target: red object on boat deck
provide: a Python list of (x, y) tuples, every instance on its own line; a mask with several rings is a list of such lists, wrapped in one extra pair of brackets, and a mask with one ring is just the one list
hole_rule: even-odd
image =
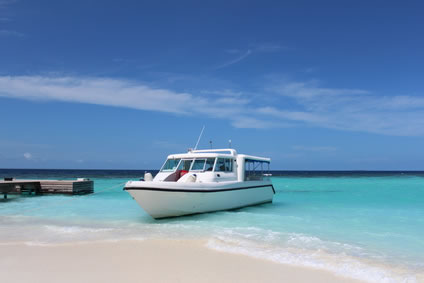
[(180, 178), (186, 174), (187, 173), (189, 172), (186, 170), (180, 170)]

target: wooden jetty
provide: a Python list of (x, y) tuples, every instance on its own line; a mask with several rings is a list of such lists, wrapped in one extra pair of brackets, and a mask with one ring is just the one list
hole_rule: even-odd
[(31, 194), (87, 194), (94, 192), (94, 182), (91, 180), (83, 178), (79, 178), (75, 180), (18, 180), (11, 178), (4, 178), (4, 180), (0, 182), (0, 194), (3, 194), (6, 200), (8, 194), (20, 194), (24, 193)]

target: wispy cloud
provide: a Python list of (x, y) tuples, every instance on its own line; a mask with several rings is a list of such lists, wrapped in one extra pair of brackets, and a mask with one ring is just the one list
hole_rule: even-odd
[(27, 76), (0, 76), (0, 97), (8, 97), (20, 99), (46, 101), (57, 101), (94, 104), (118, 107), (124, 107), (142, 110), (157, 111), (171, 113), (181, 115), (190, 115), (197, 113), (211, 117), (233, 120), (245, 112), (249, 100), (241, 98), (227, 97), (224, 96), (218, 99), (209, 98), (202, 95), (195, 95), (190, 93), (180, 92), (159, 88), (154, 88), (141, 83), (127, 80), (104, 78), (57, 77)]
[(348, 131), (356, 131), (389, 135), (406, 136), (424, 136), (424, 98), (416, 96), (379, 96), (363, 89), (358, 89), (321, 87), (318, 81), (296, 82), (285, 81), (273, 83), (264, 88), (263, 95), (271, 96), (273, 100), (261, 99), (258, 104), (257, 94), (240, 92), (229, 89), (203, 91), (179, 92), (169, 89), (153, 87), (139, 82), (120, 79), (92, 77), (0, 76), (0, 96), (27, 100), (56, 101), (79, 103), (85, 103), (171, 113), (177, 115), (193, 115), (200, 114), (206, 117), (228, 120), (235, 128), (277, 128), (302, 126), (327, 128)]
[(31, 160), (33, 156), (32, 155), (31, 153), (27, 152), (23, 154), (23, 157), (28, 160)]
[[(15, 3), (19, 1), (17, 0), (0, 0), (0, 23), (9, 24), (9, 22), (12, 22), (12, 15), (15, 14), (8, 11), (10, 10), (10, 6)], [(0, 37), (15, 37), (20, 38), (25, 37), (25, 34), (9, 28), (7, 29), (2, 28), (1, 30), (0, 28)]]
[(274, 83), (266, 89), (283, 97), (291, 100), (297, 107), (299, 111), (288, 110), (281, 107), (265, 107), (258, 109), (260, 113), (281, 119), (311, 124), (315, 126), (342, 130), (357, 131), (391, 135), (408, 136), (424, 136), (424, 98), (413, 96), (381, 96), (373, 94), (367, 90), (359, 89), (330, 88), (320, 87), (318, 81), (300, 82), (290, 82), (284, 81), (280, 83)]
[(227, 67), (237, 63), (243, 60), (248, 57), (248, 56), (252, 54), (252, 50), (249, 49), (243, 53), (236, 58), (229, 61), (215, 68), (218, 69), (219, 69)]
[(20, 76), (18, 77), (0, 77), (0, 96), (5, 96), (17, 98), (39, 100), (54, 100), (95, 104), (133, 108), (143, 110), (149, 110), (176, 113), (189, 113), (190, 109), (196, 105), (201, 106), (209, 104), (205, 99), (199, 98), (187, 93), (179, 93), (163, 89), (157, 89), (133, 82), (124, 80), (104, 78), (53, 77), (29, 76)]
[(215, 69), (219, 69), (231, 66), (245, 59), (254, 53), (266, 53), (275, 52), (279, 51), (284, 48), (284, 47), (278, 44), (272, 43), (264, 43), (260, 44), (255, 44), (251, 45), (251, 47), (246, 50), (234, 48), (225, 50), (225, 52), (234, 55), (238, 55), (237, 57), (230, 60), (222, 64), (215, 68)]
[(12, 30), (0, 30), (0, 36), (8, 36), (19, 37), (23, 37), (26, 35), (24, 34), (23, 33)]
[(268, 107), (261, 107), (256, 110), (257, 113), (272, 116), (278, 118), (290, 120), (294, 121), (307, 122), (324, 122), (326, 118), (318, 113), (312, 113), (305, 111), (282, 110), (279, 110), (271, 106), (266, 106)]
[(221, 96), (234, 97), (241, 97), (243, 93), (239, 91), (235, 91), (230, 89), (224, 89), (220, 90), (202, 90), (201, 93), (205, 94), (209, 94)]
[(315, 80), (304, 82), (290, 82), (284, 81), (280, 83), (275, 83), (271, 85), (268, 89), (272, 91), (277, 92), (282, 95), (302, 99), (308, 99), (320, 97), (320, 98), (327, 97), (357, 95), (369, 94), (369, 91), (360, 89), (329, 88), (319, 87), (319, 81)]

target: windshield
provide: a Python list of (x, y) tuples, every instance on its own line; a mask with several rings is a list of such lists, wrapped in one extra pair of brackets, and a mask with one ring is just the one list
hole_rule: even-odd
[(182, 160), (179, 166), (178, 165), (178, 170), (189, 171), (191, 164), (194, 161), (192, 160)]
[(212, 171), (215, 162), (215, 158), (201, 158), (199, 159), (195, 159), (191, 168), (191, 171)]
[(194, 171), (200, 171), (204, 170), (204, 166), (206, 161), (205, 159), (196, 159), (193, 164), (191, 170)]
[(161, 171), (174, 171), (177, 167), (181, 159), (168, 159), (162, 168)]
[(215, 158), (207, 158), (206, 163), (205, 169), (203, 170), (208, 171), (212, 171), (213, 169), (214, 164), (215, 162)]

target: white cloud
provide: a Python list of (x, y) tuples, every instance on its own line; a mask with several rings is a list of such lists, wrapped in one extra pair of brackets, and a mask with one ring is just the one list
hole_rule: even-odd
[(125, 107), (143, 110), (161, 111), (175, 113), (190, 113), (194, 107), (203, 107), (209, 104), (207, 100), (187, 93), (179, 93), (163, 89), (155, 89), (145, 85), (123, 80), (103, 78), (52, 77), (30, 76), (21, 76), (17, 77), (0, 77), (0, 96), (17, 98), (39, 100), (54, 100), (95, 104)]
[(236, 91), (229, 89), (224, 89), (222, 90), (205, 90), (201, 91), (201, 93), (206, 94), (210, 94), (222, 96), (235, 97), (241, 97), (243, 93), (238, 91)]
[(269, 95), (263, 99), (257, 99), (259, 94), (235, 92), (229, 89), (218, 91), (201, 91), (197, 93), (179, 92), (162, 88), (154, 88), (142, 83), (127, 80), (106, 78), (21, 76), (0, 76), (0, 96), (20, 99), (85, 103), (171, 113), (178, 115), (199, 115), (228, 120), (235, 128), (275, 128), (301, 126), (308, 126), (402, 136), (424, 136), (424, 98), (415, 96), (378, 96), (361, 89), (333, 88), (320, 87), (318, 81), (300, 82), (277, 82), (267, 87), (265, 93)]
[(224, 104), (241, 105), (245, 105), (249, 103), (250, 101), (251, 100), (240, 98), (225, 97), (221, 98), (217, 98), (215, 101), (215, 103), (220, 104)]
[(419, 97), (407, 96), (403, 96), (385, 97), (381, 99), (380, 103), (375, 105), (378, 107), (379, 106), (383, 109), (399, 110), (408, 109), (417, 109), (424, 108), (424, 99), (423, 97)]
[(23, 157), (28, 160), (32, 159), (32, 154), (28, 152), (27, 152), (23, 154)]
[[(285, 81), (278, 83), (274, 83), (266, 89), (278, 94), (283, 98), (290, 101), (294, 106), (289, 110), (279, 107), (265, 107), (257, 109), (259, 113), (285, 120), (300, 122), (316, 126), (341, 130), (355, 131), (402, 136), (424, 136), (424, 99), (416, 96), (379, 96), (362, 89), (323, 88), (319, 86), (318, 81), (300, 82), (290, 82)], [(300, 110), (292, 111), (293, 107)]]
[(279, 93), (282, 95), (302, 99), (308, 99), (320, 97), (327, 97), (356, 95), (360, 95), (369, 94), (369, 92), (365, 90), (359, 89), (349, 89), (331, 88), (327, 88), (319, 87), (319, 81), (315, 80), (305, 82), (284, 82), (273, 85), (268, 89)]
[(244, 128), (259, 129), (276, 128), (280, 128), (291, 127), (294, 125), (292, 124), (284, 121), (280, 121), (258, 118), (256, 118), (252, 115), (248, 116), (247, 114), (243, 115), (238, 115), (233, 119), (232, 120), (232, 125), (237, 128)]
[(292, 121), (309, 122), (314, 123), (321, 122), (325, 121), (326, 118), (319, 115), (319, 113), (313, 113), (302, 111), (301, 111), (279, 110), (273, 107), (267, 106), (269, 107), (262, 107), (257, 109), (257, 113), (268, 115), (283, 119), (292, 120)]
[(244, 113), (249, 103), (248, 99), (223, 96), (217, 99), (208, 98), (203, 95), (196, 95), (188, 93), (178, 92), (159, 88), (155, 88), (133, 81), (105, 78), (54, 77), (30, 76), (0, 76), (0, 96), (20, 99), (33, 100), (49, 101), (53, 100), (58, 101), (78, 103), (85, 103), (119, 107), (124, 107), (142, 110), (158, 111), (183, 115), (191, 115), (197, 113), (211, 117), (233, 120)]

